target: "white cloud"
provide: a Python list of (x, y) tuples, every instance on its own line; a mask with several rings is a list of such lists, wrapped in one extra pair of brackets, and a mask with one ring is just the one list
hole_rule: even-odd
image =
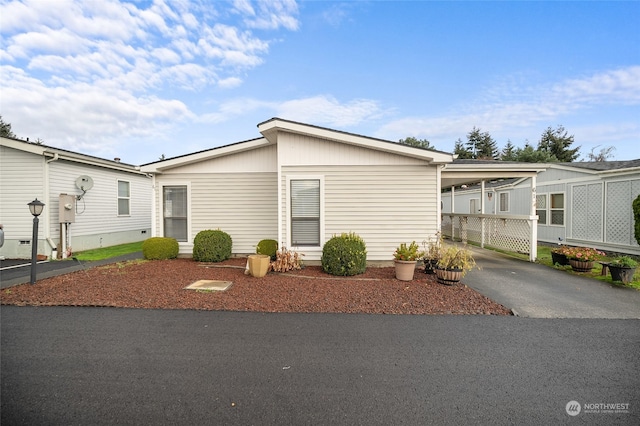
[[(147, 3), (113, 0), (92, 1), (74, 0), (12, 0), (0, 4), (1, 70), (2, 102), (0, 114), (13, 125), (16, 134), (53, 142), (62, 148), (75, 149), (81, 146), (94, 152), (110, 150), (109, 144), (139, 138), (158, 137), (183, 120), (196, 119), (187, 102), (170, 98), (164, 99), (153, 93), (172, 93), (172, 97), (181, 90), (191, 95), (209, 88), (230, 89), (241, 85), (247, 71), (263, 63), (271, 42), (262, 31), (257, 35), (253, 29), (297, 29), (297, 5), (291, 1), (249, 3), (237, 1), (235, 9), (242, 17), (230, 12), (228, 3), (187, 0), (156, 0)], [(221, 109), (218, 120), (235, 113)], [(39, 119), (32, 119), (35, 110)]]
[[(494, 136), (500, 134), (508, 129), (512, 133), (505, 138), (517, 139), (521, 135), (530, 134), (532, 128), (541, 124), (540, 132), (551, 123), (555, 125), (571, 114), (580, 111), (587, 111), (594, 106), (609, 105), (640, 105), (640, 67), (633, 66), (625, 68), (605, 71), (581, 78), (570, 79), (552, 84), (529, 86), (519, 81), (512, 80), (487, 90), (484, 99), (478, 102), (471, 102), (444, 116), (437, 117), (407, 117), (392, 121), (379, 128), (375, 135), (384, 138), (394, 138), (410, 136), (425, 137), (433, 141), (450, 141), (452, 145), (457, 138), (462, 137), (475, 126), (489, 132)], [(518, 129), (524, 131), (520, 135)]]

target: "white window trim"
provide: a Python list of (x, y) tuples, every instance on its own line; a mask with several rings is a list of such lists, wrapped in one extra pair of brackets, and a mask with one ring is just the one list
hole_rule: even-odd
[(538, 196), (544, 196), (545, 198), (545, 206), (547, 206), (543, 209), (538, 208), (537, 203), (536, 201), (536, 211), (540, 210), (544, 210), (546, 214), (546, 222), (544, 223), (540, 223), (538, 219), (538, 225), (545, 226), (549, 226), (550, 219), (549, 204), (550, 206), (549, 197), (549, 193), (539, 193), (535, 195)]
[[(501, 213), (509, 213), (510, 211), (510, 192), (506, 191), (496, 192), (496, 201), (498, 205), (498, 212)], [(501, 198), (503, 194), (505, 194), (507, 198), (507, 209), (502, 211)]]
[[(557, 192), (548, 192), (548, 226), (559, 227), (566, 227), (566, 223), (567, 215), (566, 216), (567, 208), (567, 199), (566, 192), (561, 191)], [(552, 209), (551, 204), (552, 206), (552, 195), (558, 195), (563, 194), (563, 208), (561, 209)], [(561, 210), (563, 211), (563, 224), (553, 224), (551, 219), (552, 217), (551, 215), (552, 211), (556, 211)]]
[[(306, 253), (321, 253), (325, 242), (325, 188), (324, 175), (287, 175), (286, 178), (286, 212), (285, 210), (287, 233), (287, 245), (291, 250), (298, 251), (302, 251)], [(291, 221), (291, 180), (319, 180), (320, 184), (320, 239), (318, 247), (310, 246), (294, 246), (292, 241), (291, 228), (292, 228)]]
[(175, 182), (162, 182), (159, 187), (159, 199), (158, 210), (159, 216), (157, 220), (159, 225), (159, 232), (158, 236), (164, 236), (164, 188), (168, 186), (187, 186), (187, 241), (178, 241), (179, 245), (193, 244), (192, 231), (192, 213), (191, 182), (183, 182), (177, 181)]
[[(131, 182), (123, 179), (117, 179), (116, 189), (117, 195), (116, 212), (118, 217), (129, 217), (132, 215), (131, 210), (132, 205), (131, 200), (132, 187)], [(120, 196), (119, 190), (119, 186), (120, 182), (127, 183), (129, 191), (129, 197), (124, 197)], [(119, 201), (122, 199), (126, 199), (128, 202), (128, 214), (120, 214), (119, 207)]]

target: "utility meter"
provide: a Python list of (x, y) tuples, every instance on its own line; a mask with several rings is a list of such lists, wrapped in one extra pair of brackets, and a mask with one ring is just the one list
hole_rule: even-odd
[(75, 208), (76, 196), (67, 194), (59, 194), (59, 223), (71, 223), (75, 222)]

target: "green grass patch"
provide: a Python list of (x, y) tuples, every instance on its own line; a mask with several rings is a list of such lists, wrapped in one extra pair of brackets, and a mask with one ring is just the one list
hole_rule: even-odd
[(96, 249), (88, 250), (76, 253), (72, 255), (81, 261), (94, 261), (106, 259), (128, 254), (142, 251), (142, 241), (139, 242), (131, 243)]

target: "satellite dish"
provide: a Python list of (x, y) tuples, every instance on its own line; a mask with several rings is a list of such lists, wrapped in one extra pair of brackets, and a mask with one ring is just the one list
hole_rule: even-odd
[(76, 179), (75, 183), (77, 188), (85, 192), (89, 190), (93, 187), (94, 183), (92, 178), (89, 176), (85, 175), (81, 175)]

